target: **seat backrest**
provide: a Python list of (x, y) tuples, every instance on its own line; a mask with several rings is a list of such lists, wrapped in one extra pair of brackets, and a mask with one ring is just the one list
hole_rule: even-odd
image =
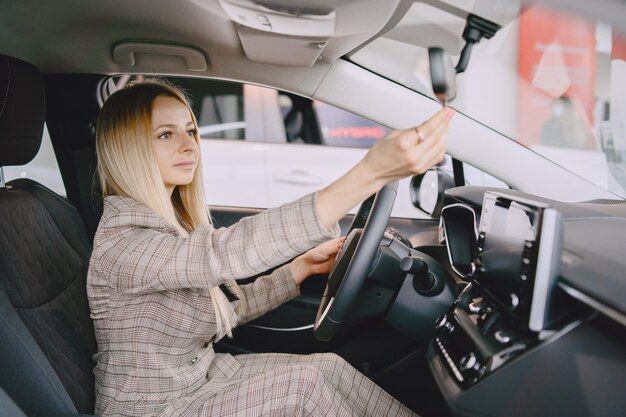
[(295, 142), (299, 140), (302, 142), (301, 134), (303, 125), (303, 117), (301, 112), (294, 105), (284, 118), (285, 130), (288, 143)]
[(0, 409), (5, 415), (15, 417), (26, 417), (22, 411), (8, 395), (3, 391), (0, 386)]
[[(0, 385), (26, 414), (58, 412), (71, 413), (94, 413), (94, 395), (93, 356), (97, 350), (86, 294), (86, 277), (91, 248), (82, 220), (77, 210), (64, 199), (36, 182), (26, 179), (9, 182), (0, 192), (0, 354)], [(40, 145), (44, 121), (43, 79), (36, 68), (20, 60), (0, 55), (0, 166), (21, 165), (29, 162), (36, 154)]]

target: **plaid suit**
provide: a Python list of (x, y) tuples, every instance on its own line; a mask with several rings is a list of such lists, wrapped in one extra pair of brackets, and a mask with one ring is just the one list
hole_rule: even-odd
[(230, 228), (215, 229), (204, 224), (187, 237), (181, 236), (175, 226), (138, 202), (128, 197), (114, 196), (105, 198), (103, 215), (96, 233), (87, 282), (87, 290), (99, 351), (96, 356), (96, 412), (105, 416), (156, 415), (329, 415), (318, 407), (317, 400), (327, 405), (331, 413), (350, 415), (379, 415), (380, 410), (409, 415), (407, 410), (337, 356), (330, 354), (302, 356), (271, 354), (234, 356), (214, 353), (213, 344), (218, 338), (215, 317), (208, 288), (220, 285), (240, 297), (232, 301), (240, 324), (252, 320), (298, 295), (298, 289), (286, 265), (250, 284), (238, 286), (234, 280), (255, 275), (281, 264), (316, 245), (339, 234), (338, 225), (324, 231), (316, 215), (316, 193), (291, 203), (244, 219)]

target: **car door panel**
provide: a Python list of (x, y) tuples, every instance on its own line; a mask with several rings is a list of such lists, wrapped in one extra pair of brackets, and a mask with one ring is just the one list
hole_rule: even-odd
[(203, 175), (206, 196), (209, 204), (248, 207), (269, 207), (267, 184), (266, 179), (262, 173), (266, 172), (267, 166), (267, 145), (262, 143), (253, 143), (235, 140), (211, 139), (201, 139), (201, 151)]

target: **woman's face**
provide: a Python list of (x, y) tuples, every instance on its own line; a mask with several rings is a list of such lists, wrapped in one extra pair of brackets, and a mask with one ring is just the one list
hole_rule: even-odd
[(160, 96), (155, 99), (152, 110), (152, 129), (154, 144), (158, 166), (166, 187), (170, 195), (176, 186), (188, 184), (193, 180), (199, 157), (198, 146), (195, 139), (196, 130), (188, 108), (176, 98), (164, 96)]

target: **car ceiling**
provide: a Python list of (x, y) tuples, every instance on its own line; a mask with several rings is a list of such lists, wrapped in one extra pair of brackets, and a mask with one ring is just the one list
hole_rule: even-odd
[[(372, 39), (390, 31), (409, 9), (413, 0), (257, 0), (281, 7), (298, 8), (333, 9), (336, 13), (335, 30), (314, 65), (276, 65), (250, 60), (242, 47), (240, 26), (229, 18), (219, 2), (243, 3), (248, 0), (90, 0), (65, 0), (61, 2), (21, 1), (3, 3), (3, 23), (0, 27), (0, 35), (3, 40), (0, 52), (32, 63), (45, 73), (98, 73), (153, 72), (237, 80), (278, 87), (311, 96), (334, 61), (366, 44)], [(112, 51), (115, 46), (126, 41), (134, 41), (183, 45), (196, 49), (206, 56), (208, 63), (206, 71), (189, 71), (181, 62), (170, 57), (140, 56), (135, 66), (114, 62)], [(516, 0), (427, 0), (423, 2), (462, 18), (471, 11), (504, 24), (513, 17), (519, 6)], [(461, 47), (458, 18), (448, 26), (435, 30), (427, 15), (415, 24), (415, 34), (411, 35), (411, 28), (397, 28), (386, 35), (396, 39), (404, 37), (413, 43), (449, 45), (453, 52)], [(294, 38), (290, 36), (263, 37), (259, 54), (270, 53), (280, 47), (280, 54), (289, 57), (301, 46), (295, 43), (293, 49), (280, 40)], [(568, 2), (557, 0), (548, 0), (558, 5), (586, 9), (586, 1)], [(625, 8), (624, 2), (613, 0), (602, 0), (613, 12), (616, 7)], [(597, 1), (594, 11), (600, 11)]]
[[(66, 0), (61, 3), (28, 1), (10, 2), (3, 5), (4, 21), (0, 28), (0, 35), (3, 39), (1, 52), (33, 63), (44, 73), (83, 73), (166, 72), (173, 74), (235, 79), (271, 84), (268, 74), (272, 74), (283, 83), (317, 83), (332, 62), (369, 39), (380, 30), (394, 14), (400, 1), (356, 0), (295, 1), (299, 4), (312, 3), (317, 7), (327, 4), (332, 5), (337, 14), (335, 33), (323, 50), (323, 58), (312, 67), (281, 68), (251, 61), (245, 56), (238, 34), (238, 25), (228, 18), (217, 0), (104, 0), (94, 1)], [(112, 49), (116, 44), (129, 40), (147, 41), (187, 45), (200, 50), (205, 54), (209, 62), (208, 71), (193, 72), (179, 66), (146, 55), (135, 68), (113, 62)], [(310, 90), (306, 86), (294, 89)]]

